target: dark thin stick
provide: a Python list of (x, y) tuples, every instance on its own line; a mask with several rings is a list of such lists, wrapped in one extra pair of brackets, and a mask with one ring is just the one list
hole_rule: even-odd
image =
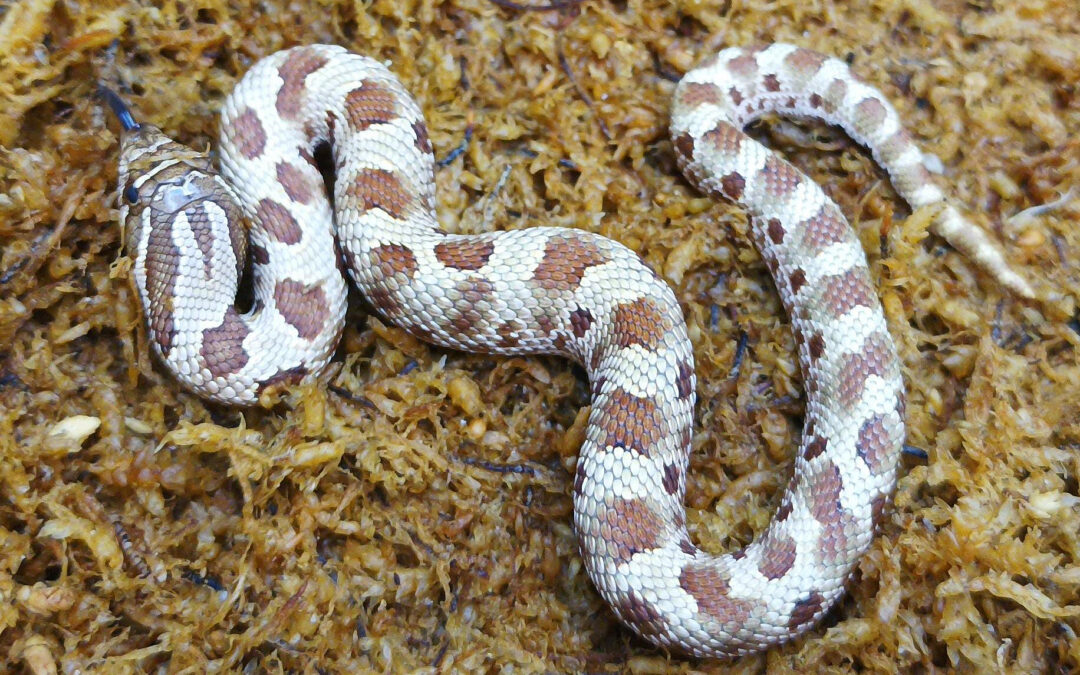
[(442, 160), (437, 160), (436, 165), (440, 167), (446, 166), (452, 162), (464, 152), (471, 141), (473, 133), (473, 126), (470, 122), (466, 127), (463, 140), (457, 147), (452, 150)]
[(131, 131), (139, 129), (140, 125), (135, 120), (129, 109), (123, 100), (114, 92), (103, 85), (99, 85), (98, 92), (101, 97), (106, 101), (122, 125), (125, 131)]
[(1079, 335), (1080, 335), (1080, 317), (1076, 317), (1067, 322), (1067, 326)]
[(459, 59), (459, 67), (460, 73), (459, 82), (463, 91), (469, 91), (471, 84), (468, 78), (467, 69), (467, 62), (464, 56)]
[[(792, 412), (801, 411), (804, 406), (798, 405), (799, 401), (797, 397), (786, 395), (772, 400), (759, 403), (751, 403), (746, 406), (744, 410), (745, 413), (752, 413), (763, 410), (775, 410), (784, 411), (789, 410)], [(768, 385), (766, 382), (765, 386), (767, 389)]]
[(1059, 260), (1059, 263), (1063, 266), (1067, 264), (1066, 259), (1066, 251), (1064, 239), (1059, 235), (1054, 234), (1051, 238), (1053, 244)]
[(741, 370), (747, 349), (749, 339), (748, 334), (745, 330), (740, 330), (736, 346), (736, 350), (732, 367), (729, 374), (729, 379), (737, 378)]
[(500, 464), (464, 457), (458, 457), (459, 461), (467, 465), (484, 469), (496, 473), (525, 474), (533, 477), (537, 476), (536, 469), (530, 466), (522, 464)]
[(658, 53), (654, 51), (652, 54), (654, 69), (659, 76), (664, 79), (673, 82), (677, 82), (682, 79), (682, 75), (670, 69), (664, 67)]
[(433, 661), (432, 666), (436, 668), (440, 666), (447, 652), (450, 645), (450, 639), (445, 639), (443, 644), (436, 656), (435, 660)]
[(999, 346), (1003, 346), (1003, 333), (1002, 329), (1003, 307), (1003, 302), (999, 301), (996, 307), (994, 319), (992, 325), (992, 340)]
[(18, 272), (28, 264), (30, 260), (29, 258), (23, 258), (23, 259), (16, 261), (8, 270), (4, 271), (2, 275), (0, 275), (0, 285), (6, 284), (14, 278)]
[(503, 8), (518, 11), (549, 11), (558, 10), (575, 6), (581, 4), (582, 0), (554, 0), (545, 5), (526, 5), (508, 0), (489, 0), (491, 3)]
[(906, 444), (902, 445), (902, 453), (922, 460), (928, 460), (928, 455), (927, 451), (917, 447)]
[(190, 569), (186, 569), (180, 573), (182, 578), (193, 583), (206, 586), (217, 592), (226, 590), (223, 584), (214, 577), (201, 575)]
[(357, 394), (355, 394), (341, 386), (331, 384), (327, 386), (331, 392), (351, 402), (373, 409), (377, 409), (374, 403), (365, 397)]
[(559, 63), (580, 97), (582, 98), (593, 113), (605, 138), (612, 141), (612, 136), (605, 122), (596, 110), (593, 100), (583, 88), (579, 84), (561, 48), (558, 51)]

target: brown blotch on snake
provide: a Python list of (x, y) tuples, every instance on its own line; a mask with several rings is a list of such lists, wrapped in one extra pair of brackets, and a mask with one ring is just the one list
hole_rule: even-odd
[(827, 56), (809, 49), (801, 48), (797, 48), (785, 57), (784, 61), (788, 66), (797, 70), (806, 75), (813, 76), (827, 60)]
[(887, 116), (887, 111), (881, 102), (874, 98), (867, 98), (856, 104), (856, 111), (858, 115), (862, 117), (861, 123), (872, 128), (880, 126), (884, 121)]
[(883, 377), (891, 375), (897, 368), (892, 349), (882, 334), (872, 334), (864, 343), (860, 351), (847, 356), (843, 360), (839, 375), (838, 399), (848, 406), (852, 406), (860, 399), (869, 377)]
[(687, 360), (679, 361), (678, 368), (678, 375), (676, 381), (676, 389), (678, 396), (682, 399), (689, 399), (694, 392), (695, 376), (695, 372), (691, 363)]
[(576, 290), (588, 269), (606, 262), (607, 258), (591, 241), (569, 234), (552, 236), (546, 244), (542, 260), (533, 272), (533, 279), (543, 288), (559, 291), (572, 291)]
[(203, 343), (200, 354), (208, 371), (215, 377), (222, 377), (240, 370), (248, 362), (249, 356), (244, 349), (243, 344), (250, 332), (247, 326), (240, 318), (234, 307), (228, 307), (222, 321), (217, 327), (205, 330)]
[(412, 126), (414, 131), (416, 148), (423, 153), (432, 153), (432, 147), (429, 138), (429, 133), (426, 124), (422, 122), (415, 122)]
[(475, 271), (481, 269), (488, 261), (494, 251), (494, 243), (487, 240), (448, 239), (436, 243), (434, 250), (436, 259), (444, 265), (450, 268), (462, 271)]
[(804, 180), (803, 175), (791, 164), (777, 156), (773, 155), (768, 157), (761, 171), (760, 180), (765, 191), (770, 198), (779, 200), (786, 199), (795, 191)]
[(845, 81), (841, 79), (834, 79), (829, 86), (826, 92), (823, 107), (826, 112), (830, 114), (835, 114), (839, 107), (842, 105), (847, 92), (847, 85)]
[(818, 552), (819, 558), (825, 565), (832, 565), (843, 560), (851, 545), (850, 540), (855, 531), (856, 523), (853, 514), (845, 509), (840, 509), (833, 518), (823, 524)]
[(826, 438), (818, 436), (812, 436), (806, 444), (804, 455), (803, 454), (805, 460), (810, 461), (823, 454), (826, 450), (828, 443)]
[(267, 138), (266, 133), (257, 113), (248, 107), (236, 119), (234, 124), (228, 131), (240, 153), (247, 159), (254, 159), (259, 157), (264, 150)]
[(781, 222), (776, 217), (768, 220), (768, 224), (766, 230), (771, 241), (775, 244), (780, 244), (784, 242), (785, 231)]
[(651, 454), (655, 444), (667, 434), (667, 423), (656, 403), (650, 398), (636, 396), (621, 389), (616, 389), (609, 394), (608, 408), (610, 412), (600, 423), (600, 428), (604, 431), (603, 444), (611, 447), (632, 450), (647, 456)]
[(889, 452), (893, 446), (894, 442), (889, 433), (883, 415), (877, 415), (864, 422), (860, 428), (856, 445), (856, 451), (859, 457), (866, 463), (868, 470), (872, 473), (879, 473), (882, 469)]
[(837, 275), (832, 275), (822, 281), (823, 288), (822, 299), (826, 305), (835, 316), (843, 316), (856, 307), (874, 307), (877, 303), (877, 296), (865, 272), (854, 268)]
[(370, 125), (386, 123), (396, 118), (396, 95), (380, 82), (366, 79), (359, 87), (349, 92), (346, 97), (346, 107), (349, 125), (355, 130), (360, 131), (367, 129)]
[(820, 593), (815, 591), (805, 598), (797, 602), (788, 622), (788, 627), (793, 630), (797, 630), (815, 621), (818, 615), (822, 610), (825, 602), (824, 596)]
[(772, 534), (773, 540), (770, 545), (765, 548), (766, 553), (758, 565), (758, 571), (767, 578), (775, 580), (784, 576), (795, 564), (797, 547), (795, 541), (790, 537), (781, 533)]
[(493, 295), (493, 286), (488, 280), (477, 277), (473, 277), (456, 282), (454, 289), (457, 299), (447, 317), (452, 327), (461, 334), (470, 334), (477, 331), (477, 327), (481, 324), (485, 316), (485, 309), (490, 306)]
[(725, 197), (734, 201), (740, 201), (746, 184), (745, 178), (739, 172), (730, 172), (722, 177), (720, 181), (721, 187), (721, 193), (717, 196)]
[(711, 129), (705, 132), (702, 137), (715, 151), (727, 154), (735, 155), (739, 152), (742, 146), (742, 139), (746, 137), (744, 133), (731, 124), (721, 122), (717, 124)]
[(672, 464), (664, 464), (663, 471), (662, 484), (666, 492), (671, 495), (675, 495), (679, 493), (681, 482), (681, 476), (682, 472), (679, 467)]
[(378, 266), (384, 277), (390, 277), (401, 274), (407, 279), (412, 279), (418, 268), (416, 257), (410, 249), (400, 244), (386, 244), (372, 249), (369, 254), (372, 264)]
[(365, 210), (379, 208), (395, 219), (400, 220), (405, 219), (413, 199), (394, 172), (382, 169), (363, 168), (358, 170), (344, 191), (348, 197), (362, 202)]
[(813, 217), (796, 226), (796, 231), (802, 231), (801, 245), (810, 251), (816, 253), (833, 244), (845, 241), (850, 229), (849, 225), (834, 205), (824, 203), (818, 213)]
[(748, 618), (752, 609), (749, 601), (731, 597), (729, 580), (709, 566), (692, 563), (684, 566), (679, 578), (680, 586), (695, 599), (699, 609), (715, 621), (735, 631)]
[(295, 203), (308, 204), (317, 191), (322, 190), (321, 186), (316, 186), (309, 176), (308, 172), (287, 161), (279, 161), (276, 166), (276, 173), (277, 179), (288, 196)]
[(726, 65), (728, 70), (735, 74), (747, 79), (752, 77), (757, 73), (758, 65), (755, 55), (748, 53), (743, 53), (729, 60)]
[(281, 116), (288, 119), (294, 118), (298, 115), (302, 102), (301, 96), (307, 77), (327, 64), (327, 58), (315, 50), (301, 48), (293, 51), (288, 59), (279, 67), (279, 74), (283, 82), (276, 98), (276, 109)]
[(666, 629), (667, 624), (662, 613), (654, 606), (634, 591), (630, 591), (623, 600), (616, 604), (613, 608), (626, 620), (632, 622), (643, 636), (654, 635)]
[(257, 205), (255, 211), (255, 218), (261, 222), (266, 233), (280, 243), (291, 245), (300, 242), (303, 236), (303, 231), (298, 222), (289, 209), (281, 204), (269, 198), (263, 198)]
[(717, 86), (711, 83), (692, 83), (684, 88), (681, 95), (681, 100), (684, 105), (689, 106), (695, 106), (703, 104), (714, 104), (719, 103), (722, 99), (722, 94)]
[(179, 274), (180, 251), (172, 240), (172, 229), (165, 227), (156, 227), (150, 230), (147, 252), (144, 262), (145, 273), (150, 282), (147, 289), (148, 296), (152, 302), (148, 315), (150, 327), (163, 354), (168, 355), (172, 348), (176, 337), (174, 322), (174, 296)]
[(287, 323), (294, 327), (302, 339), (312, 339), (317, 335), (328, 318), (328, 309), (324, 292), (320, 286), (309, 287), (302, 283), (291, 279), (283, 279), (275, 283), (274, 296), (279, 311)]
[(610, 507), (601, 512), (599, 520), (600, 534), (608, 543), (609, 553), (615, 561), (626, 563), (637, 553), (657, 548), (661, 543), (662, 523), (659, 518), (647, 504), (641, 501), (615, 498)]
[(798, 294), (800, 290), (806, 282), (806, 275), (804, 270), (800, 268), (796, 268), (790, 275), (788, 280), (790, 285), (791, 291), (794, 294)]
[(652, 299), (647, 297), (641, 297), (634, 300), (619, 304), (614, 310), (612, 320), (612, 329), (615, 342), (619, 347), (624, 348), (636, 345), (651, 349), (659, 347), (671, 326), (671, 322)]
[(571, 329), (576, 338), (583, 338), (592, 326), (595, 319), (589, 310), (584, 308), (579, 307), (570, 313), (570, 319)]

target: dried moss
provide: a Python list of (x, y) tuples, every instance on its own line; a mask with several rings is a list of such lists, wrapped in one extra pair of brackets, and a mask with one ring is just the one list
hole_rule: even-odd
[(741, 671), (873, 670), (1066, 671), (1080, 669), (1080, 488), (1080, 324), (1073, 318), (1080, 281), (1077, 201), (1019, 219), (1010, 216), (1074, 192), (1080, 181), (1080, 23), (1073, 0), (1017, 3), (903, 0), (870, 3), (591, 1), (560, 12), (514, 12), (481, 0), (138, 3), (24, 0), (0, 8), (0, 342), (0, 658), (7, 667), (124, 671), (170, 670), (683, 672), (722, 665), (669, 660), (619, 627), (584, 577), (570, 523), (572, 473), (588, 395), (580, 372), (557, 360), (471, 356), (432, 349), (369, 316), (358, 297), (339, 356), (321, 384), (291, 391), (271, 410), (218, 409), (184, 394), (151, 361), (120, 253), (113, 201), (116, 130), (92, 95), (98, 80), (122, 85), (137, 112), (186, 142), (208, 144), (223, 96), (254, 59), (285, 46), (321, 40), (387, 59), (422, 103), (438, 155), (445, 158), (476, 127), (466, 151), (438, 171), (441, 218), (455, 232), (554, 225), (596, 230), (636, 249), (677, 288), (695, 343), (700, 384), (688, 502), (695, 540), (716, 552), (743, 545), (765, 526), (787, 477), (799, 424), (801, 387), (786, 321), (739, 211), (696, 195), (678, 174), (665, 130), (671, 79), (718, 46), (785, 39), (841, 56), (889, 95), (925, 147), (944, 161), (949, 192), (1007, 244), (1011, 260), (1055, 298), (1048, 303), (1018, 304), (925, 230), (932, 213), (907, 214), (865, 153), (824, 127), (765, 124), (756, 129), (822, 182), (860, 229), (906, 369), (910, 445), (928, 456), (906, 458), (894, 508), (839, 607), (802, 641), (734, 664)]

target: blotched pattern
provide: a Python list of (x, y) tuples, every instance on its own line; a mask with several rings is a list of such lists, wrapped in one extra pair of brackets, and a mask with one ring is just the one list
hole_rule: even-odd
[[(626, 625), (656, 644), (700, 656), (733, 656), (786, 641), (812, 625), (842, 593), (845, 579), (872, 539), (873, 526), (893, 487), (905, 425), (899, 362), (858, 241), (839, 210), (810, 179), (740, 131), (746, 122), (767, 111), (816, 116), (838, 124), (868, 146), (913, 207), (944, 200), (882, 94), (856, 80), (842, 62), (789, 45), (723, 51), (686, 76), (676, 90), (671, 129), (678, 162), (701, 191), (735, 201), (751, 214), (754, 236), (792, 320), (807, 390), (806, 422), (791, 481), (767, 530), (746, 549), (715, 558), (694, 547), (687, 534), (683, 504), (695, 389), (692, 351), (678, 304), (669, 286), (625, 246), (585, 231), (545, 228), (470, 236), (444, 234), (434, 218), (433, 153), (419, 107), (385, 66), (337, 47), (315, 45), (279, 52), (254, 65), (225, 103), (221, 128), (222, 177), (215, 175), (204, 157), (169, 140), (149, 125), (125, 134), (121, 158), (122, 211), (152, 343), (166, 365), (192, 390), (219, 401), (250, 405), (268, 385), (295, 380), (323, 368), (339, 337), (346, 298), (334, 241), (351, 278), (384, 317), (429, 342), (473, 352), (563, 354), (586, 365), (594, 398), (574, 481), (575, 523), (586, 568), (603, 596)], [(983, 234), (944, 203), (937, 230), (1021, 296), (1032, 292)], [(316, 145), (329, 142), (336, 169), (333, 215), (313, 158)], [(255, 307), (242, 315), (232, 305), (247, 250), (254, 266)], [(253, 220), (246, 251), (239, 213)]]

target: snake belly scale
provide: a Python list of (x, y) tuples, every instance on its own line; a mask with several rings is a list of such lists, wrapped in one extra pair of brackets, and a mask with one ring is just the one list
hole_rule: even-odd
[[(817, 621), (843, 592), (843, 583), (872, 540), (873, 526), (893, 490), (904, 430), (904, 400), (900, 364), (858, 240), (835, 204), (806, 176), (740, 131), (749, 120), (768, 112), (812, 115), (840, 125), (871, 151), (912, 206), (943, 203), (936, 230), (1016, 294), (1033, 294), (985, 235), (949, 206), (922, 164), (923, 157), (882, 95), (856, 79), (844, 63), (803, 48), (780, 44), (722, 51), (683, 77), (674, 94), (671, 133), (677, 158), (689, 180), (703, 192), (736, 202), (748, 211), (754, 237), (792, 321), (807, 395), (804, 429), (792, 478), (768, 527), (749, 547), (718, 557), (699, 550), (687, 535), (683, 502), (696, 386), (693, 355), (682, 314), (671, 288), (629, 248), (586, 231), (542, 227), (470, 236), (442, 232), (436, 221), (432, 150), (420, 109), (393, 74), (380, 63), (334, 46), (314, 45), (277, 52), (254, 65), (227, 99), (222, 113), (220, 177), (204, 155), (177, 144), (150, 125), (138, 125), (115, 100), (124, 125), (119, 175), (126, 240), (153, 347), (178, 380), (200, 395), (230, 404), (253, 404), (265, 388), (316, 373), (328, 362), (342, 329), (346, 292), (341, 266), (383, 317), (423, 339), (448, 348), (501, 354), (558, 353), (584, 364), (592, 386), (592, 407), (574, 478), (574, 519), (584, 565), (602, 596), (625, 624), (654, 644), (692, 655), (734, 657), (792, 639)], [(333, 213), (313, 153), (318, 144), (329, 143), (335, 171)], [(237, 286), (248, 257), (253, 267), (255, 307), (244, 315), (234, 308)]]

